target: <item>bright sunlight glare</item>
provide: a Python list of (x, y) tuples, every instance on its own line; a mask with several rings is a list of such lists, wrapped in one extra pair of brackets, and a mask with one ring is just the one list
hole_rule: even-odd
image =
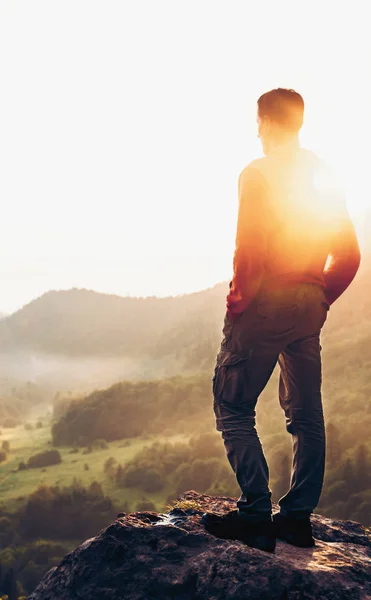
[(301, 144), (314, 151), (336, 171), (361, 238), (371, 209), (367, 140), (371, 133), (369, 63), (370, 38), (368, 31), (367, 4), (357, 0), (350, 6), (316, 0), (218, 3), (194, 0), (182, 3), (169, 0), (125, 2), (118, 0), (9, 0), (0, 2), (0, 79), (2, 84), (0, 130), (0, 196), (2, 201), (0, 278), (2, 285), (0, 311), (12, 312), (50, 289), (88, 288), (101, 292), (135, 296), (184, 294), (204, 289), (231, 278), (237, 211), (237, 186), (240, 170), (262, 153), (256, 130), (256, 100), (264, 92), (278, 86), (296, 88), (304, 97), (306, 108)]

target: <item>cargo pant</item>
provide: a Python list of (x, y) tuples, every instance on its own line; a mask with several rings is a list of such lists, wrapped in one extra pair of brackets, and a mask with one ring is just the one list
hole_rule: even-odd
[(253, 522), (270, 519), (272, 510), (268, 466), (255, 425), (255, 410), (257, 401), (278, 362), (280, 367), (279, 401), (286, 417), (286, 429), (292, 435), (293, 451), (293, 463), (290, 489), (279, 500), (280, 511), (285, 517), (300, 518), (309, 516), (318, 503), (322, 489), (325, 464), (325, 431), (321, 392), (321, 360), (320, 331), (326, 320), (329, 307), (321, 287), (311, 283), (301, 283), (274, 290), (262, 287), (248, 308), (233, 323), (226, 313), (224, 321), (223, 335), (212, 381), (216, 427), (222, 434), (228, 458), (242, 492), (237, 504), (239, 512)]

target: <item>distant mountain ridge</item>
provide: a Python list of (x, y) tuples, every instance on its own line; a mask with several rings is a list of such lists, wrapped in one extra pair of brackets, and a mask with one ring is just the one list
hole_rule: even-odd
[(162, 298), (153, 297), (143, 298), (123, 297), (74, 288), (66, 291), (49, 291), (0, 322), (0, 352), (5, 353), (24, 351), (56, 355), (113, 357), (126, 356), (134, 357), (147, 355), (156, 358), (169, 352), (174, 352), (174, 342), (191, 348), (204, 340), (210, 338), (210, 343), (215, 342), (219, 334), (220, 324), (224, 309), (224, 300), (228, 287), (228, 283), (222, 283), (203, 291), (181, 296)]
[[(147, 356), (157, 360), (163, 357), (183, 357), (185, 369), (195, 367), (200, 370), (210, 367), (210, 356), (214, 354), (220, 341), (225, 311), (225, 298), (228, 291), (228, 282), (223, 282), (203, 291), (172, 297), (163, 298), (151, 297), (143, 298), (123, 297), (74, 288), (66, 291), (49, 291), (6, 318), (0, 321), (0, 353), (19, 351), (69, 356), (108, 357), (129, 357), (134, 359)], [(366, 342), (370, 335), (371, 321), (371, 295), (369, 290), (371, 279), (371, 261), (367, 260), (362, 265), (359, 273), (351, 286), (330, 310), (328, 322), (322, 336), (334, 346), (348, 338), (350, 344)]]

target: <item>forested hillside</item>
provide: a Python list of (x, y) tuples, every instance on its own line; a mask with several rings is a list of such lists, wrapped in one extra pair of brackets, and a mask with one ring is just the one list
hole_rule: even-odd
[(198, 429), (202, 429), (202, 420), (209, 417), (210, 384), (208, 376), (201, 374), (185, 378), (180, 376), (165, 380), (136, 382), (125, 381), (114, 385), (108, 389), (94, 392), (83, 398), (72, 400), (61, 400), (55, 404), (55, 414), (60, 415), (52, 428), (53, 445), (85, 445), (97, 439), (103, 439), (107, 441), (133, 437), (149, 433), (156, 434), (191, 433)]
[[(371, 441), (369, 433), (371, 429), (371, 358), (369, 346), (370, 298), (366, 293), (368, 280), (363, 273), (363, 278), (331, 309), (323, 334), (323, 398), (327, 429), (328, 444), (326, 478), (320, 508), (322, 513), (341, 518), (354, 518), (366, 523), (370, 523), (371, 507)], [(212, 407), (211, 378), (215, 355), (212, 351), (207, 357), (209, 368), (193, 377), (180, 376), (159, 381), (133, 382), (124, 381), (104, 390), (98, 390), (84, 397), (61, 400), (55, 407), (56, 423), (52, 427), (54, 444), (84, 444), (100, 438), (109, 440), (147, 433), (167, 434), (216, 431)], [(291, 449), (291, 439), (285, 428), (284, 417), (277, 400), (278, 375), (277, 370), (259, 400), (257, 410), (258, 429), (271, 466), (272, 479), (284, 490), (289, 477)], [(192, 354), (185, 345), (183, 353), (191, 363)], [(360, 309), (353, 308), (357, 301)], [(178, 347), (174, 339), (173, 346)]]
[[(204, 324), (199, 334), (204, 338), (204, 333), (214, 332), (217, 327), (217, 318), (222, 308), (220, 304), (225, 284), (219, 284), (211, 289), (183, 296), (163, 298), (152, 297), (146, 298), (123, 297), (99, 293), (83, 289), (75, 289), (64, 291), (51, 291), (36, 299), (0, 322), (0, 352), (28, 349), (34, 351), (72, 356), (78, 355), (95, 356), (119, 356), (142, 357), (143, 355), (156, 356), (159, 343), (165, 333), (170, 346), (181, 335), (203, 322)], [(164, 347), (161, 356), (168, 349)]]
[[(50, 387), (28, 380), (16, 383), (3, 375), (0, 399), (0, 475), (2, 498), (0, 505), (0, 565), (8, 587), (17, 583), (20, 593), (31, 591), (46, 571), (68, 551), (111, 520), (121, 510), (161, 510), (181, 492), (192, 489), (209, 494), (238, 496), (239, 490), (225, 453), (222, 437), (215, 429), (211, 378), (221, 336), (228, 283), (224, 282), (202, 292), (173, 298), (123, 298), (82, 290), (47, 293), (0, 323), (1, 368), (12, 368), (22, 378), (21, 355), (42, 374), (44, 360)], [(327, 448), (325, 485), (317, 511), (332, 518), (353, 519), (371, 526), (371, 357), (370, 350), (371, 318), (370, 269), (367, 259), (353, 285), (331, 308), (322, 334), (323, 358), (323, 396), (328, 443)], [(257, 426), (270, 467), (270, 483), (274, 501), (287, 491), (290, 477), (291, 441), (278, 400), (278, 374), (277, 369), (257, 405)], [(81, 376), (86, 390), (73, 391), (70, 386), (72, 369)], [(100, 385), (103, 371), (107, 385)], [(29, 414), (33, 409), (35, 417), (29, 423)], [(54, 403), (52, 416), (49, 408), (53, 397)]]

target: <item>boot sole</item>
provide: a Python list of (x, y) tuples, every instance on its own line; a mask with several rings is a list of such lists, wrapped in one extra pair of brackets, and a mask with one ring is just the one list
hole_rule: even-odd
[(212, 525), (209, 524), (201, 519), (201, 523), (202, 522), (207, 532), (221, 539), (225, 539), (241, 541), (248, 546), (268, 552), (272, 553), (275, 551), (276, 543), (276, 538), (272, 537), (246, 534), (247, 535), (236, 536), (223, 534), (217, 531), (217, 529), (213, 529)]
[(274, 553), (276, 545), (276, 538), (268, 538), (265, 536), (250, 536), (242, 540), (247, 546), (256, 548), (267, 552)]

